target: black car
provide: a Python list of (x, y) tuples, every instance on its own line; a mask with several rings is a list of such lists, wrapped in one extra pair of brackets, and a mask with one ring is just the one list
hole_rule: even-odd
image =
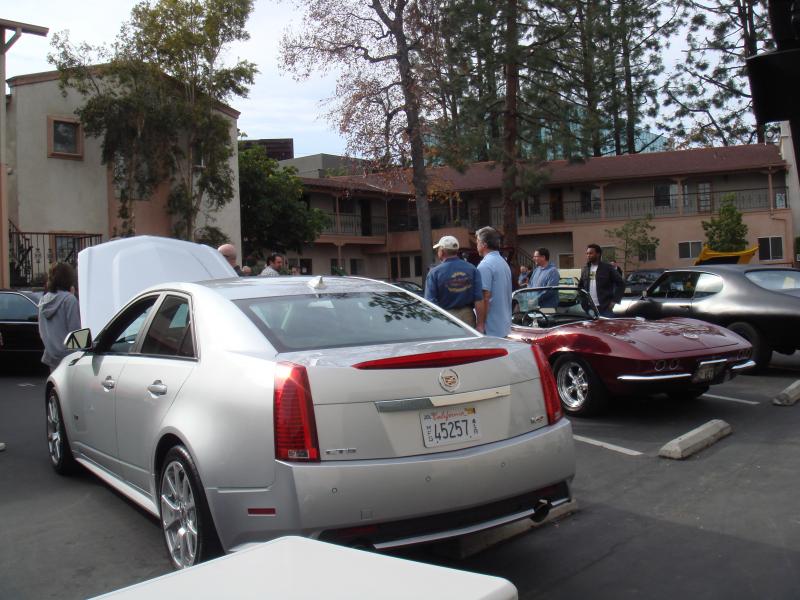
[(638, 299), (625, 300), (615, 308), (615, 313), (652, 319), (674, 316), (690, 317), (725, 326), (748, 340), (753, 347), (753, 359), (756, 363), (756, 369), (762, 369), (769, 365), (773, 351), (790, 355), (800, 346), (800, 270), (783, 267), (744, 265), (705, 265), (666, 270)]
[(640, 297), (642, 293), (650, 287), (661, 275), (667, 269), (661, 268), (654, 268), (652, 269), (641, 269), (632, 271), (625, 277), (625, 284), (624, 297)]
[(39, 292), (8, 290), (0, 290), (0, 366), (7, 368), (23, 367), (37, 369), (43, 366), (40, 361), (43, 353), (43, 346), (38, 329), (38, 302), (41, 296)]

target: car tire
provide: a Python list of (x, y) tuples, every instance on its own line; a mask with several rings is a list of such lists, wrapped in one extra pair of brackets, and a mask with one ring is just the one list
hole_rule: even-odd
[(582, 417), (597, 414), (606, 408), (608, 396), (602, 383), (585, 360), (572, 354), (563, 354), (555, 362), (553, 368), (559, 395), (563, 409), (570, 415)]
[(46, 429), (49, 455), (51, 465), (56, 472), (61, 475), (70, 475), (77, 471), (78, 465), (73, 456), (64, 423), (59, 398), (55, 389), (51, 388), (47, 394), (46, 407)]
[(175, 569), (183, 569), (192, 566), (221, 554), (221, 547), (194, 461), (185, 447), (179, 445), (171, 448), (163, 460), (159, 478), (159, 512), (163, 535), (169, 558)]
[(752, 359), (756, 364), (755, 368), (750, 370), (749, 373), (761, 372), (768, 368), (771, 361), (773, 350), (766, 341), (761, 333), (755, 327), (748, 323), (744, 322), (736, 322), (728, 325), (728, 329), (746, 339), (752, 346)]

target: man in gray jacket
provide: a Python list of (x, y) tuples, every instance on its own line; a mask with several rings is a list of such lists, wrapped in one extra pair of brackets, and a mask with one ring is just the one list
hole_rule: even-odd
[(45, 350), (41, 361), (48, 366), (52, 372), (64, 357), (71, 352), (64, 346), (64, 341), (68, 333), (81, 328), (78, 301), (75, 295), (75, 272), (72, 266), (66, 263), (57, 263), (50, 270), (47, 285), (47, 292), (39, 302), (39, 331)]

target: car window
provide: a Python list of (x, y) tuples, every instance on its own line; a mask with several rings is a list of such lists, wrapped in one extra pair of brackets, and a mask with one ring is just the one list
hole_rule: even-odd
[(800, 289), (800, 271), (783, 269), (784, 270), (777, 269), (773, 270), (766, 270), (750, 271), (745, 274), (747, 278), (761, 287), (771, 290), (785, 290)]
[(0, 296), (0, 320), (5, 321), (35, 321), (37, 317), (38, 311), (37, 306), (31, 301), (19, 294), (13, 293), (2, 293)]
[(692, 298), (700, 273), (694, 272), (672, 272), (664, 275), (654, 284), (648, 292), (648, 297), (655, 298)]
[(136, 342), (138, 336), (147, 319), (148, 315), (158, 296), (150, 296), (132, 305), (114, 320), (106, 329), (98, 343), (97, 351), (121, 354), (130, 353)]
[(254, 298), (235, 301), (239, 307), (279, 351), (290, 351), (443, 339), (459, 337), (471, 337), (475, 335), (457, 321), (427, 305), (418, 296), (405, 292), (363, 292), (357, 293)]
[(701, 273), (696, 284), (693, 298), (698, 299), (710, 296), (720, 292), (723, 288), (723, 278), (717, 275), (706, 273)]
[(140, 350), (141, 354), (165, 356), (194, 357), (194, 347), (191, 323), (191, 313), (189, 303), (186, 298), (171, 295), (166, 297), (159, 307), (153, 319), (145, 337)]

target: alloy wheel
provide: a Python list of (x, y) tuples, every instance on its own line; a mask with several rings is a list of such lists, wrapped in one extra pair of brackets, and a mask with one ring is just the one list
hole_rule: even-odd
[(194, 493), (188, 474), (183, 464), (176, 460), (167, 464), (161, 477), (160, 500), (162, 526), (170, 556), (175, 566), (180, 569), (194, 565), (197, 557), (198, 534), (197, 525), (197, 512)]
[(48, 397), (47, 408), (47, 436), (49, 453), (52, 463), (57, 466), (60, 464), (63, 452), (63, 442), (61, 432), (61, 421), (57, 398), (55, 394), (51, 393)]
[(564, 364), (559, 370), (557, 377), (557, 384), (560, 397), (562, 401), (569, 409), (574, 410), (580, 409), (584, 405), (588, 398), (589, 394), (589, 386), (587, 374), (582, 366), (576, 362), (570, 361)]

